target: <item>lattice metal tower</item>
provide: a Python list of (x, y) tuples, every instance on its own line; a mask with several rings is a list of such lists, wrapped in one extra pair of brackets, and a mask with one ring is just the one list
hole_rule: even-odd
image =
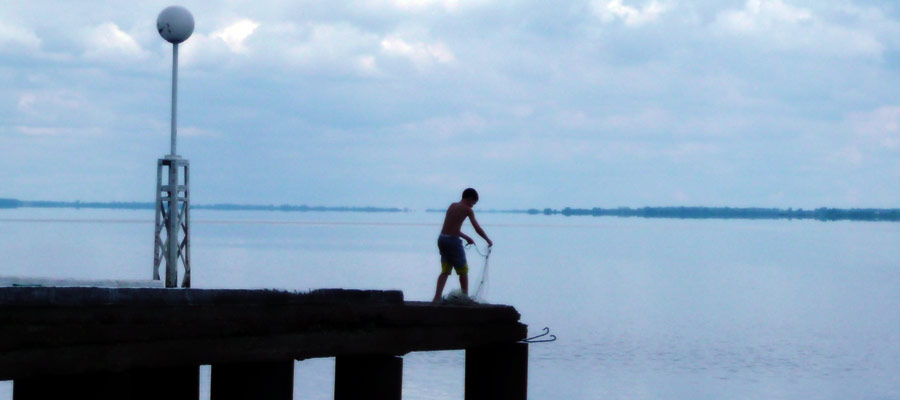
[[(173, 44), (171, 123), (171, 153), (157, 162), (156, 220), (153, 280), (160, 280), (159, 267), (164, 259), (166, 264), (165, 283), (168, 288), (178, 287), (178, 264), (183, 264), (184, 276), (181, 286), (186, 288), (190, 287), (190, 218), (189, 161), (180, 157), (176, 151), (177, 89), (178, 44), (189, 38), (194, 28), (194, 20), (189, 11), (179, 6), (169, 6), (160, 13), (157, 20), (157, 27), (160, 34), (164, 39)], [(163, 172), (165, 168), (168, 178), (163, 185)]]

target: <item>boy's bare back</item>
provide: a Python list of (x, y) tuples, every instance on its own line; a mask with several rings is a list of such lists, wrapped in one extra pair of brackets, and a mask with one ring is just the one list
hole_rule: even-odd
[(462, 223), (468, 218), (472, 226), (479, 235), (486, 240), (489, 246), (492, 246), (492, 242), (476, 220), (473, 209), (473, 206), (477, 203), (477, 192), (471, 189), (473, 193), (476, 193), (473, 197), (468, 198), (464, 196), (459, 202), (452, 203), (448, 208), (441, 232), (442, 235), (447, 235), (458, 236), (464, 239), (467, 243), (471, 244), (475, 242), (467, 235), (461, 232)]
[(452, 203), (448, 208), (441, 232), (440, 234), (460, 236), (462, 225), (466, 218), (473, 214), (472, 208), (461, 201)]

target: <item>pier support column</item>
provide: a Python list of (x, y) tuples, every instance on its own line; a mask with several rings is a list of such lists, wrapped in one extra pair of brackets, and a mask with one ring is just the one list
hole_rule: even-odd
[(197, 400), (199, 396), (199, 366), (152, 369), (137, 369), (128, 372), (55, 376), (15, 380), (13, 384), (13, 400), (58, 399), (127, 400), (154, 400), (158, 399), (185, 400)]
[(263, 400), (291, 400), (293, 396), (294, 374), (294, 359), (281, 361), (254, 363), (226, 364), (216, 364), (211, 366), (211, 379), (210, 400), (242, 400), (246, 399)]
[(527, 400), (528, 343), (511, 343), (466, 349), (465, 374), (465, 400), (499, 399), (514, 400)]
[(401, 357), (386, 355), (357, 355), (353, 356), (337, 356), (335, 364), (335, 400), (377, 399), (384, 400), (400, 400), (402, 391), (402, 371), (403, 361)]

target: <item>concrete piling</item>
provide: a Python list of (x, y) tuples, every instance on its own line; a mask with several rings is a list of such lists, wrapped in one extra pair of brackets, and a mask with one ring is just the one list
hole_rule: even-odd
[(527, 389), (528, 343), (509, 343), (475, 347), (466, 350), (465, 373), (465, 400), (471, 400), (527, 400)]
[(386, 355), (349, 355), (336, 357), (335, 368), (335, 383), (334, 396), (335, 400), (377, 399), (386, 400), (400, 400), (402, 391), (402, 375), (403, 361), (401, 357)]
[(241, 400), (245, 399), (266, 400), (291, 400), (293, 396), (294, 374), (294, 359), (282, 360), (284, 361), (231, 364), (217, 364), (211, 366), (211, 379), (210, 400)]
[(78, 399), (107, 400), (153, 400), (157, 399), (178, 400), (197, 400), (199, 396), (199, 366), (195, 367), (176, 367), (172, 368), (136, 369), (124, 372), (82, 374), (39, 377), (15, 380), (13, 384), (13, 400)]

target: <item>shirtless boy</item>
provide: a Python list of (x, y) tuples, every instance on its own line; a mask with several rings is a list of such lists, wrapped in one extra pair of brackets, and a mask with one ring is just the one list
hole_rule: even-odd
[(472, 208), (478, 201), (478, 194), (474, 189), (468, 188), (463, 191), (461, 200), (450, 205), (447, 211), (441, 232), (437, 242), (441, 258), (441, 273), (437, 280), (436, 292), (433, 302), (439, 302), (447, 279), (450, 274), (451, 267), (456, 270), (459, 279), (462, 292), (468, 295), (468, 267), (461, 238), (466, 240), (469, 245), (474, 243), (472, 238), (460, 231), (463, 223), (468, 217), (476, 232), (492, 247), (492, 242), (477, 222)]

